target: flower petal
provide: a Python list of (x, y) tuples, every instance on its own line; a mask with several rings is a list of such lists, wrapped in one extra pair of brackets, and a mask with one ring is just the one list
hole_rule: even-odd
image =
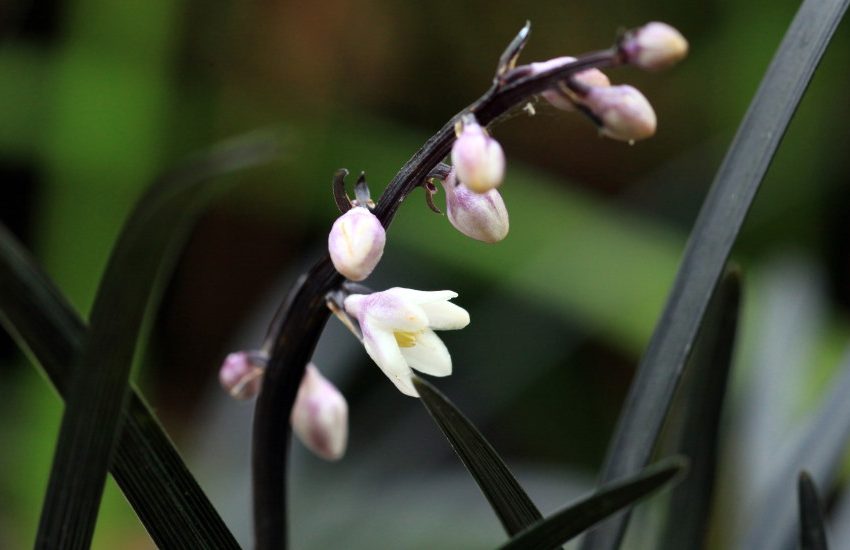
[(418, 397), (418, 393), (413, 386), (411, 378), (412, 374), (405, 359), (399, 347), (392, 331), (384, 329), (371, 323), (362, 323), (361, 328), (363, 332), (364, 344), (367, 353), (384, 373), (396, 386), (401, 392), (409, 396)]
[(450, 354), (442, 341), (433, 331), (428, 329), (416, 335), (416, 341), (414, 346), (401, 348), (400, 352), (412, 368), (429, 375), (438, 376), (449, 376), (452, 371), (452, 364)]
[(373, 294), (367, 298), (368, 302), (367, 306), (363, 309), (365, 318), (387, 329), (403, 331), (418, 331), (428, 327), (428, 320), (427, 316), (420, 306), (415, 303), (393, 295), (381, 292)]
[(448, 290), (434, 291), (422, 291), (398, 287), (394, 287), (383, 292), (388, 294), (416, 304), (421, 305), (441, 301), (446, 301), (457, 297), (459, 295), (456, 292)]
[(461, 307), (447, 301), (441, 301), (432, 303), (422, 304), (421, 306), (428, 318), (428, 324), (431, 329), (440, 330), (455, 330), (464, 328), (469, 324), (470, 320), (469, 313)]

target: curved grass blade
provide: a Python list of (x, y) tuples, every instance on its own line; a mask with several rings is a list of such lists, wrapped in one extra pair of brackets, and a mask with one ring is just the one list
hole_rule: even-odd
[(450, 442), (453, 448), (476, 481), (508, 534), (513, 535), (542, 519), (542, 515), (509, 470), (496, 451), (468, 419), (441, 393), (427, 381), (414, 376), (413, 383), (420, 395), (421, 401)]
[(647, 468), (637, 476), (602, 487), (598, 492), (574, 504), (560, 510), (531, 526), (502, 546), (501, 550), (549, 550), (559, 546), (582, 533), (596, 523), (633, 504), (645, 496), (666, 484), (687, 469), (687, 461), (680, 457), (675, 457), (657, 463)]
[[(123, 415), (123, 427), (110, 468), (113, 476), (159, 548), (238, 548), (236, 541), (191, 474), (166, 434), (138, 393), (131, 388), (129, 405)], [(65, 396), (71, 372), (70, 367), (80, 353), (86, 334), (86, 327), (61, 294), (7, 229), (0, 224), (0, 320), (23, 348), (30, 351), (60, 395)]]
[(739, 312), (741, 287), (740, 272), (731, 269), (724, 276), (710, 305), (698, 340), (687, 369), (684, 420), (681, 426), (677, 452), (690, 460), (689, 475), (672, 490), (664, 531), (658, 549), (677, 550), (685, 548), (706, 548), (705, 539), (710, 518), (718, 454), (719, 426), (731, 365)]
[(800, 513), (800, 550), (827, 550), (828, 546), (822, 511), (817, 491), (814, 482), (807, 472), (803, 471), (799, 474), (798, 487), (798, 494)]
[(36, 541), (36, 548), (86, 548), (90, 545), (107, 471), (121, 427), (121, 412), (127, 403), (129, 374), (143, 318), (159, 271), (167, 265), (176, 246), (170, 246), (186, 236), (189, 223), (200, 210), (202, 200), (209, 195), (209, 178), (270, 159), (277, 150), (276, 142), (265, 137), (251, 137), (213, 151), (196, 159), (154, 184), (140, 201), (125, 224), (100, 283), (90, 319), (90, 329), (70, 381), (63, 418)]
[(848, 350), (835, 380), (830, 382), (829, 393), (789, 453), (780, 458), (780, 464), (776, 469), (755, 519), (739, 548), (793, 548), (796, 535), (796, 512), (793, 501), (787, 498), (790, 490), (789, 482), (804, 468), (816, 484), (822, 487), (830, 486), (838, 474), (850, 440), (850, 385), (850, 350)]
[[(628, 475), (647, 463), (659, 434), (683, 369), (700, 327), (702, 319), (744, 220), (793, 114), (850, 0), (804, 0), (781, 43), (716, 176), (691, 233), (677, 277), (662, 315), (639, 367), (619, 419), (600, 477), (601, 484)], [(600, 526), (585, 539), (582, 550), (610, 550), (618, 547), (626, 528), (628, 515), (621, 515)]]

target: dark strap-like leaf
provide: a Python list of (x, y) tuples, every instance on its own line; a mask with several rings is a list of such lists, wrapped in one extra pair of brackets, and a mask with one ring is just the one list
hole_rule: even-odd
[(455, 451), (474, 478), (500, 520), (507, 533), (513, 535), (542, 519), (542, 515), (509, 470), (501, 458), (492, 446), (467, 418), (440, 392), (429, 382), (414, 376), (413, 383), (419, 393), (424, 406), (448, 439)]
[[(116, 481), (157, 545), (162, 548), (238, 548), (237, 543), (195, 480), (158, 422), (137, 392), (131, 389), (129, 405), (123, 415), (123, 428), (110, 469)], [(0, 224), (0, 319), (22, 348), (29, 350), (61, 396), (65, 395), (71, 372), (70, 367), (80, 353), (87, 328), (56, 288), (7, 230)]]
[(740, 274), (736, 269), (725, 274), (706, 315), (699, 338), (687, 368), (683, 385), (685, 402), (677, 452), (689, 459), (689, 475), (672, 490), (664, 531), (658, 548), (665, 550), (679, 550), (685, 548), (706, 548), (705, 539), (709, 523), (717, 463), (720, 420), (730, 371), (740, 304)]
[[(620, 416), (600, 478), (601, 483), (620, 478), (638, 470), (649, 460), (664, 421), (681, 374), (697, 335), (706, 309), (757, 191), (795, 110), (830, 39), (850, 0), (805, 0), (796, 15), (766, 73), (706, 198), (688, 242), (679, 271), (664, 311), (642, 360)], [(583, 550), (609, 550), (619, 547), (629, 517), (622, 515), (600, 526), (584, 540)]]
[(799, 474), (798, 487), (798, 493), (800, 520), (800, 550), (827, 550), (828, 546), (821, 507), (814, 482), (807, 472), (803, 471)]
[(669, 482), (686, 469), (686, 460), (677, 457), (659, 462), (647, 468), (637, 476), (602, 487), (598, 492), (549, 516), (526, 529), (502, 546), (502, 550), (549, 550), (559, 546), (582, 533), (593, 525), (630, 505)]
[(144, 314), (151, 296), (157, 274), (173, 259), (174, 244), (185, 237), (189, 224), (199, 211), (202, 200), (207, 197), (212, 177), (267, 160), (277, 151), (276, 142), (267, 138), (252, 137), (218, 149), (191, 162), (153, 185), (137, 205), (123, 228), (100, 283), (91, 316), (90, 329), (69, 382), (66, 404), (36, 542), (38, 548), (86, 548), (90, 545), (108, 467), (121, 427), (122, 411), (127, 403), (129, 374)]

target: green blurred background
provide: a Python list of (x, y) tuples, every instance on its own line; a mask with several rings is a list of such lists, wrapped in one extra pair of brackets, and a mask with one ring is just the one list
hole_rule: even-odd
[[(445, 337), (455, 360), (455, 375), (439, 383), (492, 439), (546, 512), (590, 487), (633, 371), (667, 294), (692, 221), (722, 156), (795, 9), (796, 2), (666, 1), (483, 2), (330, 0), (325, 2), (6, 0), (0, 8), (0, 217), (23, 239), (82, 314), (88, 312), (111, 245), (134, 200), (155, 175), (194, 151), (255, 128), (282, 133), (285, 151), (278, 162), (237, 175), (198, 223), (151, 326), (135, 377), (220, 511), (243, 542), (250, 546), (249, 447), (251, 404), (230, 402), (217, 385), (217, 366), (228, 351), (258, 346), (274, 308), (296, 276), (321, 255), (335, 210), (329, 187), (334, 169), (366, 170), (375, 194), (429, 135), (487, 88), (501, 50), (527, 19), (534, 29), (521, 61), (532, 61), (608, 47), (618, 30), (661, 19), (681, 29), (692, 45), (689, 60), (668, 73), (648, 75), (629, 68), (609, 72), (613, 81), (634, 83), (650, 98), (659, 116), (658, 135), (634, 146), (601, 139), (587, 121), (538, 104), (536, 117), (521, 112), (494, 130), (508, 157), (508, 178), (502, 190), (511, 215), (511, 235), (495, 247), (468, 240), (426, 208), (419, 191), (413, 194), (393, 226), (383, 262), (369, 285), (455, 289), (474, 320), (468, 329)], [(848, 141), (850, 38), (846, 24), (839, 29), (774, 163), (734, 253), (746, 276), (745, 322), (726, 428), (726, 471), (737, 477), (762, 470), (791, 428), (814, 406), (846, 342), (850, 284), (850, 210)], [(352, 426), (348, 457), (338, 464), (323, 464), (294, 444), (293, 531), (296, 548), (487, 548), (502, 540), (498, 524), (419, 404), (396, 393), (349, 335), (332, 321), (316, 355), (320, 367), (348, 395)], [(5, 334), (0, 340), (0, 412), (0, 548), (28, 547), (33, 540), (61, 413), (61, 401)], [(93, 546), (97, 548), (148, 548), (152, 544), (110, 480)], [(747, 512), (745, 502), (718, 513), (719, 545)], [(731, 489), (720, 497), (737, 503)]]

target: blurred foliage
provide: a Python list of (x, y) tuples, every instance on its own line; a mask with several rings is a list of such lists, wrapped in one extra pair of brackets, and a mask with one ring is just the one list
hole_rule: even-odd
[[(320, 254), (334, 210), (330, 178), (336, 168), (367, 171), (374, 190), (380, 189), (427, 136), (486, 88), (502, 46), (527, 19), (534, 27), (523, 61), (604, 48), (620, 29), (656, 19), (673, 23), (690, 39), (692, 56), (670, 74), (646, 75), (627, 68), (611, 73), (613, 81), (635, 83), (651, 99), (659, 116), (658, 137), (632, 147), (598, 138), (588, 122), (538, 106), (537, 117), (518, 114), (495, 130), (508, 155), (509, 171), (504, 193), (513, 226), (506, 242), (492, 247), (464, 239), (414, 195), (402, 209), (375, 284), (454, 288), (474, 319), (463, 337), (446, 338), (459, 365), (452, 382), (461, 405), (516, 464), (554, 470), (531, 496), (546, 504), (548, 486), (565, 476), (585, 476), (596, 468), (630, 376), (669, 288), (690, 225), (714, 171), (797, 4), (714, 1), (694, 5), (660, 0), (509, 3), (473, 2), (216, 2), (151, 0), (146, 2), (8, 0), (0, 9), (0, 216), (26, 241), (79, 310), (87, 313), (111, 244), (132, 202), (155, 174), (195, 149), (243, 131), (272, 126), (286, 131), (288, 152), (281, 163), (240, 175), (241, 187), (220, 198), (198, 228), (155, 322), (148, 355), (167, 367), (137, 373), (175, 438), (206, 474), (202, 476), (228, 520), (244, 531), (247, 508), (227, 499), (231, 463), (205, 457), (204, 425), (250, 432), (242, 407), (242, 425), (213, 423), (217, 363), (230, 346), (258, 344), (267, 315), (253, 313), (257, 301), (274, 302), (294, 276)], [(758, 315), (761, 283), (776, 269), (773, 259), (790, 251), (824, 276), (813, 283), (824, 302), (822, 328), (794, 368), (805, 371), (790, 409), (798, 420), (815, 401), (846, 338), (846, 309), (850, 302), (850, 196), (845, 189), (850, 167), (846, 149), (850, 106), (839, 93), (847, 87), (850, 36), (843, 24), (797, 114), (735, 251), (745, 276), (746, 315), (736, 388), (742, 396), (757, 348), (751, 339), (767, 317)], [(0, 384), (12, 390), (1, 406), (8, 420), (0, 425), (0, 547), (25, 547), (33, 538), (60, 415), (58, 400), (7, 340), (3, 340)], [(357, 348), (331, 343), (337, 362), (356, 363), (338, 379), (353, 405), (352, 447), (346, 462), (332, 466), (301, 465), (339, 482), (370, 456), (382, 484), (403, 483), (421, 465), (434, 480), (460, 466), (425, 445), (443, 449), (437, 437), (414, 436), (422, 411), (411, 401), (399, 400)], [(325, 522), (354, 523), (358, 500), (381, 490), (361, 480), (342, 487), (296, 488), (296, 531), (304, 541), (326, 490), (348, 494), (326, 512)], [(124, 502), (111, 488), (103, 505), (94, 547), (148, 547), (149, 541)], [(484, 520), (484, 535), (464, 534), (463, 548), (493, 542), (494, 525)], [(379, 492), (382, 511), (407, 506), (402, 490), (393, 498)], [(409, 548), (430, 535), (407, 522)], [(242, 322), (260, 317), (248, 338), (235, 333)]]

